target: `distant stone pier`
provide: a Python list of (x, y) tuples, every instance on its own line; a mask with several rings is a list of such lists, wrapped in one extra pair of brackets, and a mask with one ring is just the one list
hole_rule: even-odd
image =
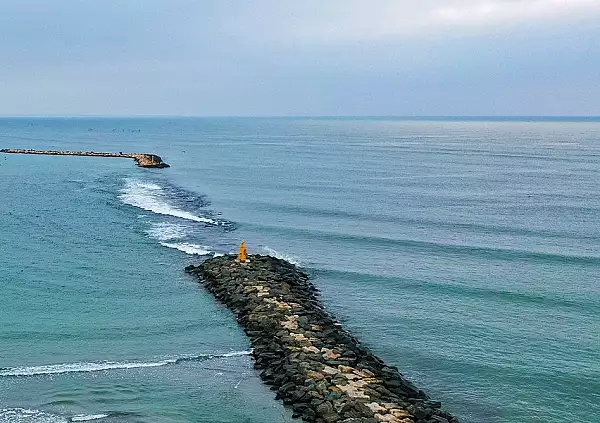
[(25, 149), (1, 149), (0, 153), (25, 154), (51, 155), (72, 156), (97, 157), (127, 158), (134, 159), (138, 166), (146, 168), (165, 168), (170, 167), (167, 163), (163, 162), (160, 156), (152, 154), (118, 153), (93, 152), (69, 151), (37, 150)]
[(394, 366), (388, 366), (339, 325), (333, 316), (326, 312), (318, 300), (318, 292), (305, 273), (286, 261), (268, 256), (250, 255), (247, 263), (241, 263), (232, 256), (214, 257), (197, 266), (187, 266), (186, 271), (197, 276), (207, 289), (236, 313), (238, 321), (251, 340), (255, 367), (261, 371), (260, 375), (264, 382), (277, 392), (277, 398), (293, 409), (293, 416), (307, 422), (324, 423), (458, 423), (457, 418), (442, 410), (439, 402), (430, 400), (428, 396), (403, 377)]

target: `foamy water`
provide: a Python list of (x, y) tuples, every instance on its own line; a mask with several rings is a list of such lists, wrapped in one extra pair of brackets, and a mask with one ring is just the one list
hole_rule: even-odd
[(274, 249), (267, 246), (263, 246), (259, 248), (259, 253), (264, 255), (268, 255), (279, 259), (285, 260), (291, 263), (296, 265), (300, 265), (301, 263), (299, 259), (291, 255), (282, 253), (279, 252)]
[(132, 179), (127, 179), (119, 197), (122, 202), (158, 214), (176, 217), (187, 220), (215, 225), (220, 223), (213, 219), (196, 215), (181, 209), (170, 203), (166, 197), (164, 189), (160, 186), (154, 183)]
[(68, 423), (69, 419), (65, 417), (53, 414), (42, 412), (44, 411), (19, 408), (5, 408), (0, 410), (0, 423)]
[[(143, 218), (162, 216), (167, 216), (178, 218), (179, 222), (169, 221), (148, 221), (150, 227), (144, 231), (149, 237), (158, 241), (160, 245), (183, 252), (190, 255), (203, 256), (223, 254), (224, 251), (217, 252), (211, 247), (197, 242), (199, 229), (194, 226), (194, 222), (210, 223), (210, 227), (225, 227), (231, 223), (224, 221), (219, 221), (211, 218), (200, 216), (177, 206), (173, 202), (166, 194), (165, 188), (156, 183), (127, 179), (119, 197), (123, 203), (138, 207), (153, 213), (153, 215), (144, 215)], [(182, 197), (186, 199), (182, 205), (186, 205), (191, 194), (176, 192), (180, 202)]]
[(166, 222), (159, 222), (157, 223), (151, 223), (151, 228), (146, 231), (148, 235), (160, 241), (167, 241), (171, 240), (185, 238), (188, 234), (188, 228), (184, 225)]
[(202, 256), (212, 254), (211, 247), (204, 246), (188, 243), (182, 242), (184, 243), (173, 243), (161, 242), (160, 244), (166, 247), (176, 249), (191, 255), (200, 255)]
[(76, 415), (70, 418), (70, 421), (74, 422), (87, 421), (92, 421), (102, 419), (110, 416), (107, 414), (92, 414), (90, 415)]
[(49, 413), (44, 411), (21, 408), (5, 408), (0, 410), (0, 423), (60, 423), (93, 421), (103, 419), (110, 416), (108, 414), (81, 414), (70, 416), (72, 417)]
[(92, 372), (127, 369), (145, 368), (166, 366), (188, 361), (196, 361), (241, 356), (250, 354), (250, 351), (237, 351), (221, 354), (209, 354), (193, 356), (183, 356), (155, 361), (145, 362), (130, 361), (118, 362), (109, 361), (70, 363), (36, 366), (22, 367), (16, 367), (0, 369), (0, 377), (20, 377), (46, 375), (53, 375), (67, 373)]

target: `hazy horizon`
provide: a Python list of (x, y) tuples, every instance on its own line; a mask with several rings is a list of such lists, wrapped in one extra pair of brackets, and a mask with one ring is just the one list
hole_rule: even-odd
[(0, 119), (155, 119), (168, 119), (172, 118), (191, 119), (299, 119), (387, 119), (410, 120), (451, 120), (455, 119), (460, 120), (557, 120), (600, 120), (600, 115), (189, 115), (151, 114), (129, 115), (104, 115), (83, 114), (79, 115), (0, 115)]

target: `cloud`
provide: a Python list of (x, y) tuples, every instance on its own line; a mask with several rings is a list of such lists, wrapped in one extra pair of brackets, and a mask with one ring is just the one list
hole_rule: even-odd
[(596, 40), (600, 37), (600, 0), (387, 0), (365, 1), (353, 0), (303, 1), (259, 0), (252, 2), (240, 0), (114, 0), (92, 1), (0, 0), (0, 54), (4, 59), (0, 67), (0, 114), (173, 114), (228, 115), (325, 114), (525, 114), (551, 113), (598, 114), (600, 49)]
[(277, 2), (265, 7), (265, 2), (255, 3), (251, 6), (232, 9), (226, 25), (230, 31), (252, 38), (258, 34), (267, 35), (278, 34), (286, 40), (306, 41), (310, 40), (324, 43), (347, 40), (354, 41), (368, 41), (385, 38), (443, 36), (449, 33), (488, 33), (496, 31), (500, 27), (512, 27), (516, 25), (535, 23), (550, 25), (575, 22), (582, 19), (600, 19), (600, 1), (596, 0), (384, 0), (373, 1), (353, 0), (331, 0), (326, 2), (310, 0), (299, 2)]
[(589, 13), (600, 13), (600, 3), (594, 0), (472, 0), (470, 1), (458, 1), (444, 2), (445, 5), (434, 8), (429, 15), (430, 23), (442, 25), (447, 27), (454, 26), (484, 26), (504, 24), (512, 24), (531, 21), (542, 21), (569, 20), (581, 18)]

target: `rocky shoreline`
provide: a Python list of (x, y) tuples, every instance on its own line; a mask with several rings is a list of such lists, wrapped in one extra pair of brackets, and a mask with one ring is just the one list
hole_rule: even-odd
[(134, 159), (139, 167), (152, 168), (165, 168), (170, 167), (167, 163), (163, 162), (160, 156), (153, 154), (119, 153), (93, 152), (81, 152), (45, 150), (17, 149), (1, 149), (0, 153), (21, 154), (55, 155), (70, 156), (98, 157), (127, 158)]
[(255, 366), (264, 382), (277, 392), (276, 397), (293, 409), (293, 416), (307, 422), (374, 423), (382, 422), (401, 423), (459, 423), (457, 418), (442, 410), (440, 402), (434, 401), (402, 376), (394, 366), (388, 366), (339, 325), (333, 316), (327, 313), (317, 298), (318, 292), (305, 273), (290, 263), (270, 256), (251, 255), (247, 263), (239, 263), (234, 256), (223, 256), (210, 259), (197, 266), (187, 266), (186, 272), (196, 275), (205, 287), (232, 310), (251, 341)]

